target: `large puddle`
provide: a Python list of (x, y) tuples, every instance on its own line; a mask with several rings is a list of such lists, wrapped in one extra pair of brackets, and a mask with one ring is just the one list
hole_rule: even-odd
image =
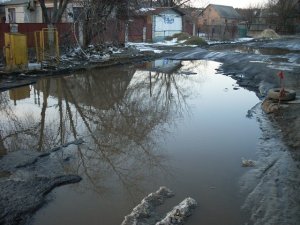
[(260, 132), (257, 122), (247, 117), (247, 111), (259, 102), (255, 94), (237, 86), (235, 81), (229, 77), (217, 74), (216, 70), (221, 64), (210, 61), (177, 61), (160, 60), (138, 66), (128, 66), (77, 73), (70, 76), (40, 80), (37, 84), (1, 93), (1, 131), (0, 154), (19, 149), (45, 151), (81, 137), (86, 142), (78, 146), (69, 146), (66, 151), (59, 151), (51, 157), (65, 161), (64, 168), (66, 173), (79, 174), (84, 179), (79, 183), (56, 188), (50, 195), (51, 201), (36, 213), (33, 225), (100, 225), (119, 225), (132, 209), (145, 195), (158, 189), (159, 186), (166, 186), (175, 192), (175, 196), (160, 208), (162, 212), (167, 212), (186, 197), (190, 196), (198, 201), (198, 207), (186, 224), (193, 225), (207, 224), (214, 225), (239, 225), (244, 223), (246, 218), (240, 210), (243, 200), (238, 183), (239, 179), (246, 169), (241, 166), (241, 158), (254, 158)]

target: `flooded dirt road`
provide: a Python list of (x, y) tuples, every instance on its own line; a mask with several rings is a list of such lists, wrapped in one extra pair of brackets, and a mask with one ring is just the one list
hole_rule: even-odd
[(259, 225), (272, 224), (287, 224), (294, 225), (299, 224), (300, 218), (300, 162), (300, 122), (300, 107), (299, 103), (300, 83), (300, 56), (299, 52), (300, 48), (299, 36), (285, 37), (273, 40), (268, 39), (256, 40), (242, 44), (233, 44), (216, 46), (208, 50), (200, 49), (181, 53), (171, 58), (179, 60), (197, 60), (202, 59), (218, 61), (222, 63), (220, 70), (222, 73), (227, 74), (237, 80), (238, 84), (257, 93), (260, 98), (265, 98), (269, 89), (280, 86), (278, 74), (281, 70), (284, 74), (284, 79), (283, 83), (284, 87), (294, 89), (298, 96), (296, 98), (297, 103), (291, 104), (286, 103), (282, 104), (279, 110), (273, 114), (269, 115), (261, 113), (260, 105), (252, 109), (259, 122), (262, 131), (262, 135), (257, 148), (257, 157), (255, 169), (246, 173), (243, 179), (248, 196), (243, 208), (247, 208), (251, 216), (251, 224)]
[(83, 179), (79, 182), (56, 188), (47, 195), (47, 203), (29, 220), (32, 225), (97, 225), (101, 224), (110, 225), (121, 224), (124, 218), (141, 200), (145, 195), (156, 190), (161, 186), (166, 186), (175, 192), (175, 196), (160, 207), (161, 217), (185, 198), (190, 196), (198, 202), (198, 206), (186, 224), (193, 225), (208, 224), (237, 225), (244, 224), (249, 218), (239, 209), (247, 196), (241, 195), (240, 178), (249, 169), (241, 166), (242, 158), (254, 159), (261, 132), (257, 121), (251, 117), (248, 111), (260, 101), (254, 93), (239, 87), (233, 79), (217, 73), (220, 63), (204, 60), (186, 61), (158, 60), (144, 65), (117, 67), (101, 70), (93, 70), (64, 77), (44, 79), (39, 80), (36, 84), (1, 93), (1, 154), (5, 156), (21, 151), (38, 153), (51, 152), (11, 171), (2, 178), (16, 181), (26, 181), (40, 177), (50, 178), (65, 175), (78, 175)]

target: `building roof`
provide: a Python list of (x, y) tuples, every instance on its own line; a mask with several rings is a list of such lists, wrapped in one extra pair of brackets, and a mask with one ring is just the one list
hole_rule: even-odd
[(176, 12), (181, 15), (185, 15), (186, 14), (179, 9), (172, 7), (157, 7), (155, 8), (141, 8), (135, 11), (136, 14), (139, 15), (157, 15), (163, 12), (168, 10), (172, 10)]
[(241, 18), (240, 14), (231, 6), (219, 5), (213, 4), (208, 5), (211, 6), (218, 12), (218, 13), (222, 18), (239, 19)]

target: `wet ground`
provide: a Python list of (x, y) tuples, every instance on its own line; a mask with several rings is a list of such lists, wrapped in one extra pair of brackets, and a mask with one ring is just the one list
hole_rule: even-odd
[[(213, 47), (209, 50), (205, 50), (201, 49), (179, 54), (171, 58), (178, 59), (208, 59), (222, 62), (220, 69), (221, 72), (230, 76), (237, 80), (239, 85), (255, 92), (259, 98), (264, 98), (271, 87), (280, 87), (278, 72), (283, 70), (284, 76), (283, 84), (285, 88), (290, 88), (295, 90), (297, 94), (297, 104), (281, 103), (280, 110), (268, 116), (260, 112), (260, 104), (256, 108), (257, 118), (263, 132), (260, 143), (257, 148), (257, 168), (246, 173), (244, 177), (245, 189), (249, 194), (243, 208), (250, 210), (251, 224), (298, 224), (300, 220), (299, 206), (300, 198), (299, 192), (300, 182), (299, 172), (300, 167), (299, 163), (300, 155), (300, 105), (299, 107), (300, 79), (300, 56), (299, 52), (300, 46), (299, 37), (290, 37), (273, 40), (258, 40), (243, 44), (224, 45)], [(246, 49), (250, 51), (241, 50), (241, 48)]]
[[(248, 43), (213, 46), (208, 49), (195, 49), (172, 56), (173, 60), (160, 60), (135, 66), (131, 65), (98, 70), (89, 70), (55, 78), (40, 79), (37, 83), (1, 93), (1, 131), (0, 154), (4, 156), (0, 163), (1, 210), (0, 223), (11, 224), (25, 223), (34, 224), (100, 224), (120, 224), (144, 196), (164, 185), (175, 191), (175, 196), (160, 207), (160, 217), (189, 195), (199, 203), (197, 208), (186, 224), (297, 224), (300, 219), (299, 174), (299, 151), (300, 141), (299, 104), (288, 104), (277, 113), (270, 116), (262, 114), (259, 103), (269, 88), (278, 85), (277, 71), (283, 70), (285, 74), (285, 85), (299, 92), (300, 47), (298, 38), (290, 39), (254, 41)], [(241, 167), (242, 158), (254, 160), (254, 168)], [(38, 186), (36, 198), (23, 198), (25, 194), (33, 197)], [(55, 187), (75, 182), (61, 187)]]

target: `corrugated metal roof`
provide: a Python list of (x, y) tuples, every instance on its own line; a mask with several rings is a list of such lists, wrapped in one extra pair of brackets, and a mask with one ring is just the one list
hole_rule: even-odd
[(225, 18), (236, 19), (240, 19), (241, 17), (239, 13), (231, 6), (220, 5), (210, 4), (219, 14), (221, 17)]

